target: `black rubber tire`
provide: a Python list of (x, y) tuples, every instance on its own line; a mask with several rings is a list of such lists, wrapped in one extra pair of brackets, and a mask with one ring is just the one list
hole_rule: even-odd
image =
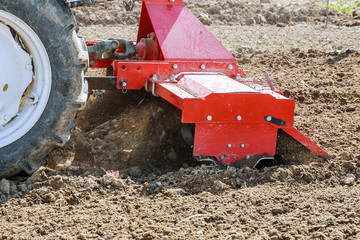
[(0, 149), (0, 179), (12, 176), (24, 171), (30, 174), (38, 169), (44, 162), (49, 151), (55, 146), (63, 146), (69, 138), (74, 118), (77, 112), (85, 107), (87, 85), (83, 78), (83, 73), (87, 67), (87, 58), (80, 54), (87, 50), (84, 42), (75, 35), (77, 29), (76, 22), (69, 8), (64, 4), (63, 0), (1, 0), (0, 5), (0, 9), (10, 13), (21, 19), (31, 27), (39, 37), (46, 49), (51, 63), (52, 75), (52, 83), (49, 101), (42, 115), (39, 120), (28, 133), (18, 140)]

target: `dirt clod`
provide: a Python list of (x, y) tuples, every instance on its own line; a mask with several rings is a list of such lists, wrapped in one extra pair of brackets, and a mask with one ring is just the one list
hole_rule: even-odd
[(0, 182), (0, 193), (2, 193), (8, 195), (10, 194), (10, 182), (5, 179), (2, 179)]

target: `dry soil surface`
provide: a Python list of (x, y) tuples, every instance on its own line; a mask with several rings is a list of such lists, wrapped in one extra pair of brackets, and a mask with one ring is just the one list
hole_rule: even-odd
[[(286, 1), (265, 1), (261, 4), (242, 1), (196, 1), (188, 5), (236, 57), (241, 68), (250, 76), (268, 71), (277, 87), (289, 97), (297, 100), (295, 119), (296, 127), (332, 155), (331, 159), (305, 164), (273, 166), (259, 170), (199, 164), (191, 156), (191, 147), (183, 138), (181, 132), (194, 127), (180, 125), (180, 112), (168, 103), (145, 92), (98, 92), (90, 97), (87, 109), (78, 115), (72, 139), (64, 148), (54, 150), (48, 157), (47, 165), (30, 177), (20, 176), (0, 182), (0, 239), (272, 239), (360, 239), (360, 55), (358, 18), (356, 14), (349, 16), (333, 13), (327, 30), (323, 29), (325, 17), (321, 4), (310, 1), (298, 1), (297, 6)], [(134, 12), (126, 13), (121, 4), (110, 4), (73, 10), (80, 20), (80, 32), (88, 39), (104, 39), (110, 37), (136, 38), (136, 25), (124, 26), (136, 23), (140, 7), (136, 5)], [(291, 17), (285, 23), (279, 10), (283, 8), (285, 16), (288, 12)], [(102, 27), (103, 21), (112, 25)], [(101, 74), (98, 70), (88, 74)]]

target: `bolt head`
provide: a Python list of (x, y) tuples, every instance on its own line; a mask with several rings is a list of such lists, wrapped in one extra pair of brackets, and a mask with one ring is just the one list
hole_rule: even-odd
[(239, 115), (236, 117), (237, 121), (241, 121), (242, 120), (242, 116)]
[(206, 69), (206, 65), (204, 64), (202, 64), (200, 68), (203, 70), (205, 70)]
[(247, 154), (246, 159), (250, 159), (250, 155), (248, 155)]
[(232, 146), (233, 145), (229, 143), (227, 146), (229, 147), (227, 148), (231, 148)]
[(152, 76), (152, 80), (156, 81), (158, 79), (156, 74), (155, 74)]
[(226, 157), (223, 155), (221, 155), (220, 158), (222, 160)]
[(273, 117), (269, 116), (265, 119), (269, 122), (273, 119), (271, 118)]
[(240, 146), (242, 147), (240, 148), (244, 148), (245, 146), (246, 145), (242, 143)]
[(173, 64), (173, 69), (178, 69), (179, 68), (178, 64)]
[(235, 69), (234, 68), (233, 65), (229, 64), (231, 65), (228, 65), (228, 69), (231, 70)]
[(239, 74), (236, 75), (236, 80), (240, 81), (241, 79), (241, 75)]
[(176, 1), (174, 0), (169, 0), (169, 2), (174, 3)]
[(208, 121), (211, 121), (213, 119), (211, 115), (208, 115), (207, 118)]

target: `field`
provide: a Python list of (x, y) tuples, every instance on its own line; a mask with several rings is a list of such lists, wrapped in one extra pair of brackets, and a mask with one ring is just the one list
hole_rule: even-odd
[[(240, 67), (248, 76), (261, 75), (264, 71), (269, 72), (277, 88), (296, 101), (295, 126), (329, 153), (333, 158), (308, 164), (273, 166), (261, 169), (222, 167), (197, 162), (192, 157), (191, 146), (187, 145), (181, 135), (180, 112), (169, 104), (144, 91), (123, 93), (119, 91), (95, 92), (91, 95), (86, 109), (78, 115), (71, 141), (63, 148), (55, 149), (48, 157), (46, 165), (29, 178), (20, 176), (0, 182), (0, 239), (272, 239), (360, 239), (360, 25), (360, 13), (344, 14), (331, 9), (326, 29), (326, 1), (309, 1), (264, 0), (253, 2), (238, 0), (187, 1), (188, 7), (229, 50), (237, 59)], [(100, 40), (110, 38), (136, 39), (137, 24), (141, 6), (138, 2), (131, 13), (125, 10), (121, 1), (96, 6), (75, 8), (74, 13), (79, 22), (81, 35), (88, 40)], [(88, 75), (104, 74), (98, 70), (89, 70)]]

